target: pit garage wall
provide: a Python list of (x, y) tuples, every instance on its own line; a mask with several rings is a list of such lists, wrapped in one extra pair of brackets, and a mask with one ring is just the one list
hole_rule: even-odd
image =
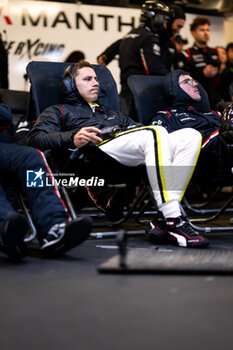
[[(10, 89), (19, 90), (29, 90), (29, 85), (24, 78), (26, 65), (32, 60), (47, 61), (64, 61), (68, 54), (74, 50), (81, 50), (86, 54), (86, 59), (92, 63), (96, 63), (96, 58), (107, 46), (127, 33), (133, 26), (137, 26), (139, 22), (140, 11), (139, 9), (72, 4), (53, 2), (31, 1), (9, 0), (1, 0), (0, 5), (0, 30), (9, 55), (9, 75)], [(217, 17), (209, 16), (212, 22), (210, 46), (225, 45), (223, 18)], [(189, 46), (193, 41), (189, 31), (189, 25), (195, 16), (188, 13), (185, 28), (181, 31), (181, 35), (189, 40)], [(108, 67), (111, 71), (119, 87), (119, 70), (117, 60), (114, 60)]]
[(226, 44), (232, 42), (233, 42), (233, 14), (229, 14), (225, 16), (224, 21), (224, 26), (225, 40)]

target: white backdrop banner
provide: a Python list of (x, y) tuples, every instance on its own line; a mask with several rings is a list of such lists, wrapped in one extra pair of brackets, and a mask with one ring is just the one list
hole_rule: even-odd
[[(96, 63), (96, 57), (109, 45), (129, 32), (133, 27), (138, 25), (140, 13), (139, 9), (74, 4), (70, 4), (54, 2), (32, 1), (8, 0), (0, 0), (0, 30), (5, 46), (8, 51), (9, 63), (9, 75), (10, 89), (19, 90), (28, 90), (29, 86), (24, 77), (27, 64), (32, 60), (43, 61), (64, 61), (69, 54), (75, 50), (80, 50), (84, 52), (88, 61), (92, 63)], [(220, 17), (210, 17), (212, 22), (211, 31), (211, 38), (210, 45), (223, 45), (223, 19)], [(189, 45), (193, 44), (189, 31), (189, 24), (195, 16), (188, 13), (186, 27), (182, 30), (181, 35), (189, 40)], [(119, 87), (119, 70), (117, 60), (114, 60), (108, 67), (111, 71)]]

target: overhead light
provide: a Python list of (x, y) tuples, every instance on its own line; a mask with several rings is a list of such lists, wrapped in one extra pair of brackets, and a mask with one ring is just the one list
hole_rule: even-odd
[(176, 0), (173, 2), (177, 5), (181, 5), (185, 6), (193, 4), (198, 5), (202, 4), (203, 2), (203, 0), (188, 0), (190, 1), (186, 0)]
[(188, 4), (188, 1), (186, 0), (176, 0), (173, 2), (177, 5), (183, 5), (183, 6)]

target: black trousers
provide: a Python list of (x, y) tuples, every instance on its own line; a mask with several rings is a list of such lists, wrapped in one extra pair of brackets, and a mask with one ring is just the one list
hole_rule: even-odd
[(40, 236), (47, 232), (50, 227), (56, 223), (62, 222), (68, 220), (68, 213), (66, 208), (55, 185), (53, 185), (52, 176), (51, 172), (45, 159), (43, 153), (36, 149), (29, 147), (21, 146), (14, 144), (8, 144), (0, 143), (0, 224), (8, 213), (9, 213), (15, 210), (7, 197), (6, 192), (7, 188), (12, 187), (23, 192), (26, 197), (32, 214), (32, 218)]

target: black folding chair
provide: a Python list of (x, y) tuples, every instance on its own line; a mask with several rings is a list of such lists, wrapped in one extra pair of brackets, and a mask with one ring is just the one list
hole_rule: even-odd
[[(31, 100), (30, 109), (28, 115), (29, 120), (37, 119), (41, 112), (47, 107), (56, 104), (63, 103), (62, 94), (62, 76), (65, 69), (70, 63), (52, 62), (38, 62), (34, 61), (29, 63), (26, 69), (29, 80), (31, 84)], [(116, 83), (112, 76), (111, 72), (105, 67), (100, 65), (93, 65), (99, 81), (100, 85), (99, 102), (104, 105), (118, 112), (120, 111), (120, 106)], [(76, 213), (69, 196), (65, 188), (61, 186), (61, 192), (66, 201), (68, 207), (72, 216), (75, 217)], [(135, 211), (136, 206), (144, 200), (142, 198), (141, 201), (137, 198), (136, 202), (126, 214), (124, 218), (114, 223), (110, 223), (111, 226), (120, 224), (131, 216)], [(99, 152), (103, 153), (103, 152), (98, 149)]]
[[(157, 76), (135, 75), (131, 75), (128, 79), (127, 83), (133, 95), (134, 101), (138, 115), (138, 120), (145, 125), (150, 124), (151, 119), (159, 110), (163, 110), (168, 107), (161, 92), (161, 85), (165, 77)], [(207, 222), (212, 221), (219, 217), (223, 213), (228, 210), (231, 210), (230, 206), (233, 201), (233, 197), (232, 195), (220, 209), (201, 209), (210, 202), (207, 201), (194, 207), (189, 203), (186, 197), (184, 197), (183, 202), (187, 209), (192, 213), (201, 215), (200, 218), (191, 219), (191, 222)], [(201, 101), (198, 104), (199, 111), (206, 112), (210, 110), (208, 95), (200, 84)], [(233, 227), (199, 227), (192, 225), (198, 230), (203, 232), (226, 231), (233, 231)], [(215, 214), (209, 217), (203, 217), (203, 214)]]

